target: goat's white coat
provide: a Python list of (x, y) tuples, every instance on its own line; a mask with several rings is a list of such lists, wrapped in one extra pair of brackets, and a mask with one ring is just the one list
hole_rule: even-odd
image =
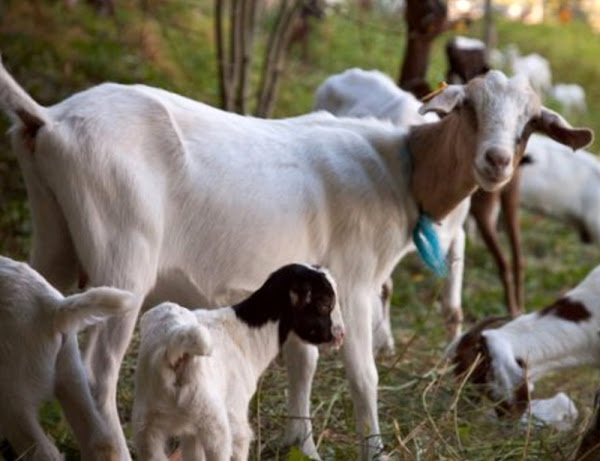
[(80, 294), (64, 297), (28, 265), (0, 256), (0, 435), (8, 438), (19, 455), (28, 460), (51, 461), (63, 459), (37, 421), (39, 407), (44, 400), (57, 396), (80, 444), (82, 456), (88, 460), (117, 460), (118, 442), (110, 437), (108, 429), (95, 408), (77, 346), (76, 332), (86, 325), (95, 323), (111, 315), (118, 315), (135, 308), (137, 301), (132, 294), (112, 288), (96, 288)]
[(522, 206), (572, 225), (582, 234), (596, 244), (600, 244), (600, 161), (597, 156), (582, 150), (574, 151), (546, 137), (534, 134), (530, 137), (526, 152), (533, 162), (522, 165), (520, 180), (520, 199)]
[[(411, 248), (411, 234), (418, 212), (413, 194), (426, 189), (417, 184), (435, 173), (431, 167), (409, 179), (404, 160), (399, 157), (411, 135), (406, 130), (375, 120), (341, 119), (322, 113), (281, 120), (263, 120), (224, 112), (166, 91), (141, 85), (101, 84), (45, 109), (32, 101), (1, 66), (0, 71), (0, 100), (16, 120), (11, 139), (25, 178), (33, 219), (33, 266), (60, 288), (71, 285), (81, 270), (89, 276), (89, 284), (123, 287), (145, 297), (154, 287), (151, 299), (168, 299), (187, 305), (229, 305), (257, 288), (269, 272), (291, 261), (309, 261), (329, 267), (337, 281), (347, 334), (342, 352), (356, 410), (362, 457), (372, 458), (382, 447), (377, 412), (377, 372), (372, 353), (371, 309), (379, 303), (379, 289), (401, 257)], [(452, 132), (453, 140), (466, 142), (464, 177), (436, 183), (437, 195), (419, 196), (424, 206), (443, 207), (438, 213), (450, 211), (478, 185), (488, 190), (499, 188), (511, 178), (516, 160), (514, 141), (530, 119), (549, 115), (523, 79), (508, 79), (497, 71), (463, 86), (451, 86), (420, 109), (448, 114), (443, 120), (430, 126), (432, 139), (447, 126), (467, 123), (455, 109), (467, 98), (479, 117), (480, 133)], [(116, 386), (119, 367), (135, 326), (136, 313), (108, 321), (92, 338), (86, 357), (99, 409), (121, 441), (121, 458), (129, 458), (116, 407)], [(289, 421), (284, 442), (299, 442), (304, 452), (318, 457), (311, 433), (309, 397), (318, 351), (288, 342), (285, 352), (290, 384)], [(445, 150), (413, 152), (415, 170), (434, 156), (446, 176)], [(495, 166), (484, 159), (490, 146), (507, 158), (507, 165)], [(552, 126), (560, 125), (559, 133), (571, 130), (561, 118), (550, 117)], [(574, 139), (586, 141), (592, 136), (586, 130)]]

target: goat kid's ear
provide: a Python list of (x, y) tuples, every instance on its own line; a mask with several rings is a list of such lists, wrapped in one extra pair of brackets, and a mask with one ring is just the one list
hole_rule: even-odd
[(137, 296), (130, 292), (114, 288), (104, 287), (90, 289), (83, 293), (77, 294), (64, 298), (57, 308), (54, 318), (54, 325), (55, 331), (63, 333), (74, 331), (76, 332), (87, 326), (100, 322), (111, 316), (120, 315), (133, 311), (140, 305), (140, 301)]
[(172, 332), (169, 337), (166, 348), (166, 358), (170, 367), (176, 369), (185, 361), (186, 357), (195, 356), (204, 356), (211, 355), (213, 347), (211, 334), (204, 326), (197, 324), (190, 324), (178, 327), (176, 331)]
[(536, 118), (532, 120), (534, 130), (545, 134), (554, 140), (560, 143), (570, 147), (574, 150), (580, 149), (589, 145), (593, 140), (594, 136), (593, 131), (587, 128), (574, 128), (561, 116), (557, 113), (543, 106), (540, 115)]
[(419, 108), (419, 114), (423, 115), (429, 112), (434, 112), (440, 116), (444, 116), (451, 112), (456, 107), (461, 105), (465, 98), (465, 94), (463, 85), (449, 85), (445, 89), (428, 100)]

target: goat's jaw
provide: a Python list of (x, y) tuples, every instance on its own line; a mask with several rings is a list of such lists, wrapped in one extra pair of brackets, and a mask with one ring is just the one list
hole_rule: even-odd
[(513, 166), (506, 167), (503, 171), (499, 173), (492, 170), (485, 165), (480, 169), (476, 164), (473, 168), (474, 177), (477, 185), (487, 192), (492, 192), (498, 190), (508, 183), (512, 177), (514, 170)]

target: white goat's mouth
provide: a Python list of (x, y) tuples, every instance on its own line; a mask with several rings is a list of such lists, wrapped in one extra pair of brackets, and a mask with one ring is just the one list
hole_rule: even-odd
[(502, 187), (507, 183), (508, 183), (512, 176), (512, 171), (509, 167), (500, 172), (496, 171), (487, 167), (479, 168), (475, 166), (473, 170), (476, 182), (482, 189), (488, 192), (492, 192), (497, 190)]

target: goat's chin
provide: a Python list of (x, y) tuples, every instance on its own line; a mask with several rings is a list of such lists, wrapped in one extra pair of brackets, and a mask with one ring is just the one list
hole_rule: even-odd
[(496, 191), (500, 189), (510, 181), (512, 175), (509, 174), (498, 176), (480, 172), (476, 167), (473, 170), (476, 183), (477, 183), (480, 188), (487, 192), (492, 192)]

